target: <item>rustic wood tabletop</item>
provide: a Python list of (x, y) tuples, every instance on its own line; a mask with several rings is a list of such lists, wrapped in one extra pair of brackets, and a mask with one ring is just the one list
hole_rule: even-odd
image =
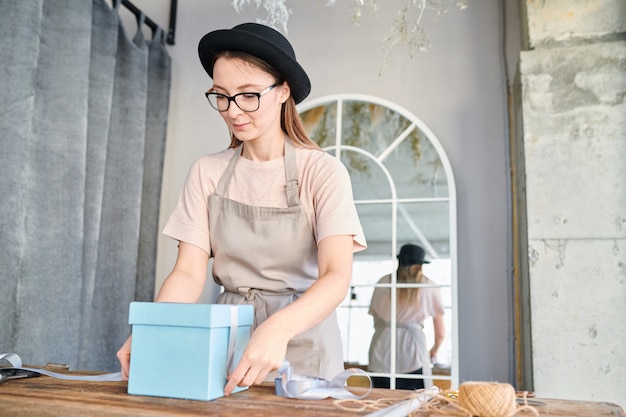
[[(275, 395), (273, 384), (265, 384), (253, 387), (228, 397), (219, 398), (208, 402), (132, 395), (127, 394), (127, 382), (86, 382), (56, 379), (44, 376), (34, 378), (12, 379), (0, 384), (0, 416), (20, 417), (25, 416), (51, 417), (96, 416), (108, 417), (127, 416), (213, 416), (236, 417), (277, 416), (301, 416), (306, 417), (363, 416), (374, 411), (372, 408), (361, 411), (348, 411), (341, 408), (333, 399), (317, 400), (304, 400), (283, 398)], [(617, 405), (609, 403), (535, 398), (545, 405), (535, 406), (541, 416), (560, 417), (626, 417), (623, 410)], [(367, 400), (387, 399), (399, 402), (408, 398), (411, 392), (398, 390), (373, 389), (367, 396)], [(365, 393), (367, 389), (355, 387), (351, 390), (358, 394)]]

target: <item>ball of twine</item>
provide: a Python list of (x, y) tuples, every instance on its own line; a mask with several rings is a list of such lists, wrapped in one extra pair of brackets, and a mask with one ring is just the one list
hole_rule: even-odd
[(490, 382), (471, 382), (463, 382), (459, 387), (458, 404), (472, 414), (472, 416), (487, 417), (512, 417), (516, 412), (516, 396), (515, 391), (512, 385), (504, 383)]

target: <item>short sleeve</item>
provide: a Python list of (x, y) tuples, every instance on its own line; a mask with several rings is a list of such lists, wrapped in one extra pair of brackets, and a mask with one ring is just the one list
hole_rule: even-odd
[(203, 180), (202, 160), (197, 160), (190, 169), (182, 191), (179, 196), (177, 203), (167, 222), (163, 231), (163, 234), (177, 240), (192, 244), (211, 254), (211, 246), (209, 229), (208, 206), (208, 199), (209, 193), (207, 185), (203, 184)]
[[(444, 310), (442, 298), (441, 291), (439, 287), (425, 287), (421, 290), (426, 296), (423, 301), (425, 302), (424, 308), (427, 310), (423, 312), (427, 316), (435, 316), (444, 314)], [(435, 282), (425, 276), (425, 282), (428, 284), (435, 284)]]
[(354, 202), (351, 182), (348, 171), (341, 161), (324, 152), (317, 162), (311, 165), (306, 174), (310, 184), (315, 216), (315, 228), (316, 238), (318, 242), (327, 237), (338, 235), (352, 235), (354, 252), (364, 250), (367, 246), (365, 237)]

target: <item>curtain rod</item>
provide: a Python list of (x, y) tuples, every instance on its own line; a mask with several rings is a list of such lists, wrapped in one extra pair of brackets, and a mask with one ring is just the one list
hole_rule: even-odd
[[(170, 27), (167, 32), (166, 43), (170, 45), (175, 45), (175, 31), (177, 8), (177, 0), (171, 0), (170, 7)], [(123, 5), (137, 17), (139, 17), (143, 12), (132, 3), (128, 0), (121, 0), (122, 5)], [(148, 27), (152, 29), (153, 33), (155, 33), (157, 29), (160, 29), (159, 25), (154, 22), (154, 21), (144, 14), (144, 21)], [(120, 0), (113, 0), (114, 6)]]

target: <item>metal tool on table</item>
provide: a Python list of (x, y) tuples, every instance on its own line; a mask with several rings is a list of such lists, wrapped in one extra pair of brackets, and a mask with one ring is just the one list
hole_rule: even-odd
[(27, 378), (36, 377), (40, 376), (40, 373), (33, 371), (11, 368), (0, 368), (0, 383), (4, 382), (10, 379)]

